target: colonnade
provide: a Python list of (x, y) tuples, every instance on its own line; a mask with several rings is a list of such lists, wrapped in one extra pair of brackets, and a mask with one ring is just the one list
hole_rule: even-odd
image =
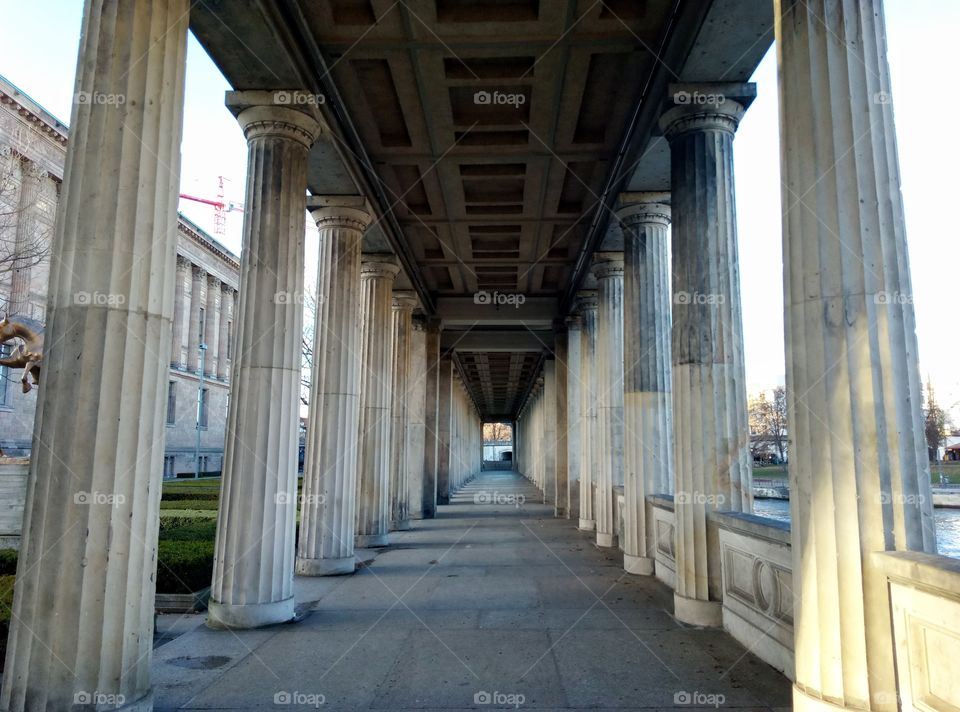
[[(20, 562), (0, 707), (9, 710), (69, 708), (80, 690), (123, 696), (127, 709), (151, 710), (150, 666), (165, 397), (175, 299), (176, 209), (188, 12), (187, 0), (86, 5), (77, 90), (126, 96), (124, 106), (76, 102), (52, 259), (47, 336)], [(895, 709), (894, 668), (885, 579), (870, 554), (883, 550), (934, 551), (912, 300), (883, 298), (911, 293), (891, 104), (874, 98), (890, 92), (882, 14), (822, 0), (776, 3), (781, 99), (787, 385), (790, 421), (797, 709)], [(433, 512), (480, 465), (479, 419), (456, 380), (454, 357), (441, 348), (438, 324), (408, 321), (406, 296), (393, 297), (398, 265), (386, 254), (363, 255), (361, 236), (374, 217), (363, 196), (314, 196), (309, 204), (320, 230), (322, 321), (317, 330), (299, 545), (296, 551), (298, 406), (308, 150), (327, 131), (311, 101), (276, 103), (274, 92), (232, 92), (228, 98), (248, 141), (248, 175), (230, 404), (209, 618), (212, 626), (253, 627), (293, 619), (293, 575), (352, 571), (355, 546), (388, 544), (391, 527)], [(579, 339), (578, 358), (568, 357), (560, 380), (552, 357), (517, 419), (518, 464), (552, 502), (573, 463), (579, 476), (577, 523), (603, 546), (613, 545), (613, 487), (624, 486), (625, 567), (632, 573), (649, 573), (650, 536), (641, 514), (645, 496), (674, 493), (676, 520), (676, 617), (688, 623), (717, 624), (716, 562), (710, 562), (706, 520), (710, 510), (750, 511), (751, 499), (733, 179), (733, 137), (753, 87), (723, 84), (671, 87), (723, 96), (724, 102), (671, 106), (660, 122), (672, 156), (671, 194), (622, 194), (619, 206), (625, 255), (599, 254), (594, 267), (597, 289), (580, 293), (563, 339)], [(579, 444), (578, 457), (555, 457), (560, 427)], [(118, 295), (110, 304), (72, 299), (80, 291)], [(115, 495), (102, 507), (73, 497), (81, 491)], [(666, 273), (666, 220), (672, 219), (672, 281)]]

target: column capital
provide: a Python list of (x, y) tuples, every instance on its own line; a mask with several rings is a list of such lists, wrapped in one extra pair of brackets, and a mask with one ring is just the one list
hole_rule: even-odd
[(393, 278), (399, 273), (400, 268), (392, 254), (384, 253), (368, 253), (361, 256), (361, 278)]
[(207, 281), (209, 286), (214, 289), (219, 289), (221, 282), (220, 278), (215, 275), (211, 273), (207, 273)]
[(578, 310), (582, 312), (587, 311), (596, 311), (598, 306), (598, 298), (596, 290), (581, 290), (576, 293)]
[(182, 255), (178, 254), (176, 256), (176, 266), (178, 270), (186, 270), (186, 268), (190, 263), (189, 259)]
[(643, 224), (653, 224), (665, 227), (669, 226), (671, 218), (671, 194), (667, 192), (629, 192), (620, 194), (620, 206), (616, 211), (616, 216), (625, 226), (630, 227)]
[(411, 324), (412, 330), (418, 332), (426, 332), (428, 328), (426, 318), (422, 317), (414, 316), (412, 319)]
[(756, 96), (756, 85), (752, 83), (679, 83), (669, 85), (668, 108), (660, 118), (659, 127), (669, 141), (683, 134), (691, 132), (719, 131), (731, 134), (735, 132), (746, 109)]
[(192, 272), (193, 278), (198, 280), (202, 278), (206, 271), (200, 266), (191, 262)]
[(311, 93), (296, 90), (258, 91), (229, 91), (226, 95), (226, 105), (235, 115), (248, 142), (257, 138), (268, 137), (281, 138), (298, 142), (309, 148), (327, 128), (318, 109), (319, 99)]
[(392, 305), (395, 310), (407, 310), (411, 312), (419, 305), (419, 301), (415, 292), (408, 290), (394, 290)]
[(594, 256), (594, 263), (592, 266), (592, 271), (597, 280), (614, 277), (622, 277), (624, 272), (624, 257), (622, 252), (597, 252)]
[(220, 281), (220, 287), (221, 291), (226, 294), (232, 294), (234, 288), (230, 284), (225, 281)]
[(572, 331), (581, 330), (583, 322), (582, 317), (578, 314), (572, 314), (566, 317), (565, 322), (568, 331)]
[(365, 196), (326, 196), (314, 195), (307, 198), (307, 206), (319, 229), (328, 228), (351, 228), (362, 232), (367, 229), (373, 220), (372, 210)]

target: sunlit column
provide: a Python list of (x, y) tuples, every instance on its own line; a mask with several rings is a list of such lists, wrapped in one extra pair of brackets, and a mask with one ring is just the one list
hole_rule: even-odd
[(404, 531), (410, 527), (407, 457), (408, 449), (408, 422), (410, 410), (408, 404), (413, 395), (408, 388), (410, 383), (412, 314), (418, 303), (415, 292), (394, 292), (392, 303), (392, 324), (394, 351), (393, 366), (392, 413), (392, 463), (390, 475), (391, 529)]
[[(74, 709), (78, 698), (124, 705), (123, 710), (151, 711), (153, 705), (151, 687), (156, 556), (176, 250), (178, 192), (188, 9), (186, 0), (157, 0), (153, 2), (85, 3), (65, 171), (52, 248), (42, 385), (38, 394), (30, 472), (0, 707), (11, 712)], [(108, 299), (79, 298), (97, 293)]]
[[(781, 111), (781, 144), (785, 310), (796, 661), (795, 710), (898, 710), (896, 677), (911, 678), (915, 671), (895, 668), (887, 581), (874, 552), (904, 550), (936, 552), (927, 455), (922, 417), (915, 320), (899, 173), (882, 2), (854, 4), (811, 0), (800, 4), (776, 2)], [(941, 648), (920, 623), (917, 645), (930, 652)], [(932, 690), (925, 698), (931, 709), (949, 709), (949, 705)], [(951, 663), (932, 657), (927, 664), (944, 672)], [(945, 689), (957, 682), (940, 677)]]
[(580, 470), (579, 529), (592, 532), (595, 528), (593, 484), (596, 479), (596, 470), (599, 464), (596, 398), (597, 388), (596, 347), (597, 297), (594, 289), (578, 292), (577, 307), (582, 319), (581, 342), (581, 356), (583, 377), (580, 388), (581, 402), (581, 440), (582, 444)]
[(567, 334), (566, 423), (568, 481), (568, 495), (567, 518), (578, 518), (580, 510), (580, 488), (581, 464), (584, 457), (581, 394), (582, 383), (585, 376), (582, 367), (581, 351), (582, 331), (582, 318), (578, 315), (572, 315), (566, 319)]
[(284, 105), (273, 104), (275, 94), (268, 92), (230, 92), (227, 102), (236, 112), (248, 144), (247, 176), (236, 344), (230, 388), (229, 407), (208, 623), (211, 627), (249, 628), (291, 620), (294, 614), (293, 582), (298, 460), (300, 374), (302, 346), (307, 151), (322, 131), (320, 122), (312, 116)]
[(646, 495), (673, 492), (670, 315), (671, 303), (668, 234), (670, 215), (670, 193), (635, 193), (621, 195), (622, 208), (616, 214), (623, 228), (625, 264), (624, 291), (624, 447), (624, 568), (628, 573), (653, 575), (652, 539), (648, 539), (646, 515)]

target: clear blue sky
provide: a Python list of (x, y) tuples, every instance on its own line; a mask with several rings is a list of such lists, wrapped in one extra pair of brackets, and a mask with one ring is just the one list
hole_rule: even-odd
[[(960, 94), (955, 87), (956, 34), (960, 27), (960, 3), (956, 0), (887, 0), (886, 7), (893, 91), (917, 317), (922, 378), (931, 377), (942, 404), (949, 407), (960, 426), (960, 370), (957, 365), (953, 307), (958, 301), (956, 285), (960, 283), (960, 231), (951, 207), (957, 200), (960, 143), (952, 138), (952, 128), (939, 125), (960, 115)], [(751, 392), (782, 383), (784, 371), (779, 155), (775, 57), (772, 50), (755, 74), (759, 95), (740, 127), (735, 144), (738, 222), (748, 386)], [(0, 14), (7, 30), (0, 45), (0, 72), (65, 122), (69, 124), (82, 4), (79, 0), (0, 0)], [(227, 177), (226, 198), (243, 202), (246, 150), (242, 134), (222, 102), (228, 85), (192, 37), (189, 41), (181, 191), (214, 198), (219, 174)], [(181, 201), (181, 211), (212, 233), (212, 209)], [(239, 213), (228, 216), (226, 244), (239, 251), (242, 218)]]

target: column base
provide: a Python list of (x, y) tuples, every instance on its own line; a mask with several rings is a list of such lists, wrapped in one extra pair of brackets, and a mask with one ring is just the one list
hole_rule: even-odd
[(688, 598), (674, 593), (674, 617), (684, 623), (704, 627), (720, 627), (722, 623), (722, 603), (715, 601), (707, 601)]
[(605, 533), (597, 532), (596, 537), (596, 542), (597, 546), (608, 548), (615, 546), (615, 536), (611, 533)]
[(312, 559), (296, 557), (295, 571), (297, 575), (310, 576), (323, 576), (349, 574), (354, 573), (356, 566), (356, 557), (352, 555), (344, 558), (322, 558)]
[(393, 523), (391, 529), (394, 531), (407, 531), (412, 529), (411, 523), (409, 519), (398, 521)]
[(817, 697), (811, 696), (795, 684), (792, 686), (793, 708), (794, 712), (836, 712), (842, 710), (855, 709), (834, 704)]
[(624, 553), (624, 569), (626, 573), (638, 575), (653, 575), (654, 571), (655, 559), (648, 557), (634, 556)]
[(294, 602), (293, 596), (278, 602), (248, 604), (224, 604), (210, 599), (208, 606), (207, 627), (214, 629), (245, 629), (258, 628), (291, 621), (295, 617)]
[(355, 536), (355, 548), (375, 548), (388, 546), (388, 534), (373, 534), (369, 535), (365, 534), (359, 534)]
[(593, 531), (595, 528), (595, 521), (591, 519), (584, 519), (579, 519), (578, 529), (581, 531)]

